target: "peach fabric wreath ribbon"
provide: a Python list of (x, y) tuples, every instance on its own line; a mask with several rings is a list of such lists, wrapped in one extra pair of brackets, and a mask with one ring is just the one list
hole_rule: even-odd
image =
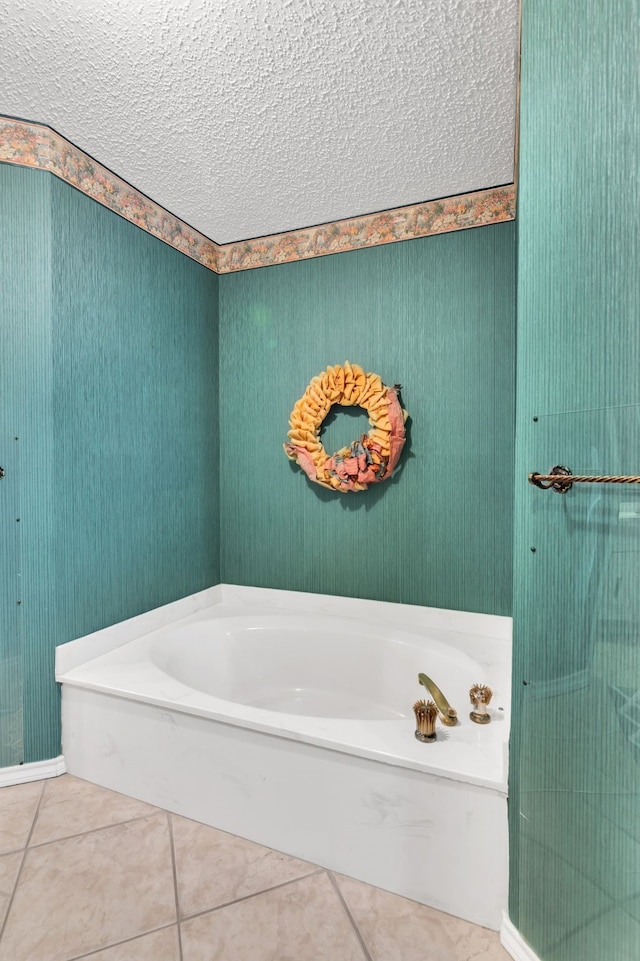
[[(342, 366), (329, 367), (311, 381), (304, 394), (295, 404), (290, 416), (289, 442), (284, 444), (284, 451), (290, 459), (295, 460), (311, 481), (340, 492), (353, 492), (367, 489), (370, 484), (378, 483), (389, 478), (397, 464), (406, 439), (405, 424), (408, 414), (400, 405), (398, 386), (386, 387), (377, 374), (366, 374), (362, 368), (347, 362)], [(320, 440), (320, 428), (333, 404), (344, 406), (359, 406), (367, 411), (373, 429), (329, 457)]]

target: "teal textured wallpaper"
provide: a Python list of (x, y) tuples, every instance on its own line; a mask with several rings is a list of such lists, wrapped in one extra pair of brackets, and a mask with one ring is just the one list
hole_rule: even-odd
[[(23, 661), (25, 634), (32, 613), (24, 602), (26, 576), (39, 578), (46, 563), (50, 509), (49, 497), (52, 455), (51, 367), (50, 362), (51, 332), (50, 282), (51, 272), (50, 215), (50, 177), (34, 175), (31, 171), (0, 164), (0, 385), (0, 465), (7, 471), (0, 484), (0, 766), (20, 764), (23, 759)], [(49, 702), (56, 708), (57, 699), (51, 675), (49, 679)], [(53, 723), (55, 731), (60, 727), (56, 716)]]
[[(420, 240), (220, 277), (221, 569), (225, 582), (380, 599), (446, 608), (506, 614), (511, 612), (515, 255), (513, 222)], [(402, 383), (402, 401), (410, 415), (408, 442), (394, 478), (359, 494), (334, 494), (312, 484), (283, 454), (290, 411), (312, 377), (329, 365), (349, 360), (379, 374), (386, 384)], [(341, 411), (327, 429), (324, 444), (333, 451), (368, 429), (366, 418)]]
[(637, 38), (640, 4), (635, 0), (614, 4), (531, 0), (523, 6), (521, 115), (518, 217), (518, 316), (514, 618), (514, 717), (510, 752), (511, 872), (510, 916), (542, 961), (630, 961), (637, 958), (640, 941), (640, 758), (637, 747), (637, 704), (640, 693), (640, 563), (635, 488), (578, 486), (564, 496), (538, 491), (527, 484), (527, 472), (564, 464), (579, 474), (640, 473), (640, 297), (638, 211), (640, 142)]
[[(20, 371), (9, 432), (20, 436), (19, 541), (12, 563), (22, 582), (21, 626), (25, 762), (54, 756), (60, 752), (58, 695), (53, 679), (53, 646), (219, 582), (218, 413), (218, 277), (46, 173), (0, 166), (0, 175), (18, 200), (8, 231), (16, 272), (12, 280), (19, 312), (2, 320), (10, 327)], [(35, 192), (40, 197), (37, 211), (19, 202)], [(22, 223), (33, 214), (38, 217), (36, 227)], [(15, 467), (8, 457), (7, 480)]]
[[(359, 596), (469, 610), (510, 613), (512, 489), (477, 479), (512, 470), (514, 378), (514, 227), (512, 223), (219, 278), (47, 174), (0, 164), (3, 244), (2, 404), (2, 524), (5, 561), (0, 606), (3, 677), (0, 737), (3, 764), (51, 758), (60, 752), (59, 703), (53, 676), (54, 645), (222, 581)], [(312, 486), (282, 453), (291, 408), (314, 374), (347, 358), (379, 373), (387, 383), (401, 382), (410, 418), (406, 451), (394, 479), (361, 495), (334, 495)], [(343, 411), (327, 425), (325, 444), (335, 450), (367, 428), (365, 415)], [(218, 358), (218, 311), (222, 330)]]

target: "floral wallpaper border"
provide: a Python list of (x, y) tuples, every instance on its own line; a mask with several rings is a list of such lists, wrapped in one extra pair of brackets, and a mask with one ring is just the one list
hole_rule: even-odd
[(101, 165), (49, 127), (24, 121), (0, 117), (0, 162), (4, 162), (48, 171), (144, 230), (212, 270), (217, 271), (218, 245), (181, 221)]
[(52, 129), (44, 125), (0, 116), (0, 162), (47, 170), (132, 223), (217, 273), (227, 273), (273, 265), (507, 221), (515, 219), (516, 193), (515, 184), (455, 196), (272, 235), (220, 245), (187, 225), (99, 164)]
[(391, 243), (507, 221), (515, 219), (516, 197), (515, 183), (504, 186), (347, 219), (326, 224), (229, 244), (219, 247), (218, 272), (225, 273), (278, 264)]

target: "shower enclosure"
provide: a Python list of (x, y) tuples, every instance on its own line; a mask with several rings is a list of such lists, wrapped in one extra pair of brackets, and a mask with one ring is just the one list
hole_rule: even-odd
[[(524, 485), (522, 475), (518, 479), (521, 523), (517, 534), (514, 695), (518, 704), (511, 757), (512, 919), (543, 961), (635, 961), (640, 943), (640, 484), (575, 484), (565, 494)], [(531, 451), (530, 468), (542, 474), (560, 462), (579, 475), (637, 475), (640, 471), (640, 405), (532, 417), (524, 446)]]

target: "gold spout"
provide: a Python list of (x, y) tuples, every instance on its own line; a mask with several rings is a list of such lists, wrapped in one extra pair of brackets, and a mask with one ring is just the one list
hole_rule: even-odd
[(437, 708), (441, 722), (447, 726), (454, 726), (457, 722), (457, 712), (449, 703), (444, 695), (430, 677), (423, 673), (418, 673), (418, 680), (430, 693)]

